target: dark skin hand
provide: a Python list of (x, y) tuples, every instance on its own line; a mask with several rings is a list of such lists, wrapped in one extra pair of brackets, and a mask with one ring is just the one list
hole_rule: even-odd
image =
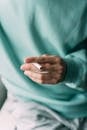
[[(65, 76), (66, 68), (66, 64), (63, 59), (57, 56), (51, 55), (43, 55), (39, 57), (29, 57), (25, 58), (24, 64), (21, 66), (21, 70), (23, 70), (25, 75), (29, 77), (32, 80), (38, 83), (45, 84), (55, 84), (60, 82), (63, 81), (63, 80)], [(37, 69), (32, 63), (40, 63), (38, 64), (42, 65), (41, 70)], [(49, 73), (40, 73), (44, 71), (46, 71)]]

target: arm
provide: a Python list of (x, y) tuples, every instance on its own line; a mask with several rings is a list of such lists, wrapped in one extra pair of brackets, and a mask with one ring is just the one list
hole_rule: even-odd
[(75, 89), (82, 90), (87, 89), (87, 39), (77, 45), (73, 51), (72, 49), (73, 53), (70, 54), (65, 57), (65, 60), (67, 64), (67, 71), (66, 76), (64, 82), (66, 85)]

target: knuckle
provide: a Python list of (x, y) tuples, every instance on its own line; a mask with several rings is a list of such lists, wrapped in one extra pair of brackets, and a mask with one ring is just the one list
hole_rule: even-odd
[(62, 76), (59, 76), (58, 78), (58, 82), (62, 81)]
[(58, 56), (55, 56), (55, 61), (59, 63), (61, 60), (62, 59)]
[(40, 78), (40, 80), (44, 80), (44, 77), (41, 73)]
[(56, 62), (59, 62), (59, 57), (56, 56), (55, 59)]
[(64, 70), (64, 66), (62, 65), (60, 65), (59, 68), (59, 70), (63, 71)]
[(57, 80), (54, 78), (53, 80), (52, 78), (52, 83), (55, 84), (56, 84)]
[(60, 58), (60, 63), (63, 64), (63, 62), (64, 62), (62, 58)]
[(43, 84), (45, 83), (44, 80), (40, 80), (40, 83)]

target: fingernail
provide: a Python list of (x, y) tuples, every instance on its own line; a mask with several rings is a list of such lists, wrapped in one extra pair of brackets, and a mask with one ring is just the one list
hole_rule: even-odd
[(20, 66), (20, 68), (22, 71), (24, 67), (22, 66), (24, 65)]
[(24, 60), (24, 63), (26, 63), (26, 57)]
[(27, 75), (26, 71), (25, 70), (24, 75)]

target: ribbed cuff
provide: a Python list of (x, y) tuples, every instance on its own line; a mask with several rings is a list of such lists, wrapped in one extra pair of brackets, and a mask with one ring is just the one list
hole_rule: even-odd
[(63, 80), (64, 84), (65, 84), (70, 87), (78, 90), (83, 90), (83, 83), (82, 85), (83, 81), (83, 78), (82, 80), (84, 73), (83, 75), (83, 70), (82, 63), (77, 59), (70, 58), (66, 58), (64, 59), (67, 65), (67, 69), (64, 81)]

